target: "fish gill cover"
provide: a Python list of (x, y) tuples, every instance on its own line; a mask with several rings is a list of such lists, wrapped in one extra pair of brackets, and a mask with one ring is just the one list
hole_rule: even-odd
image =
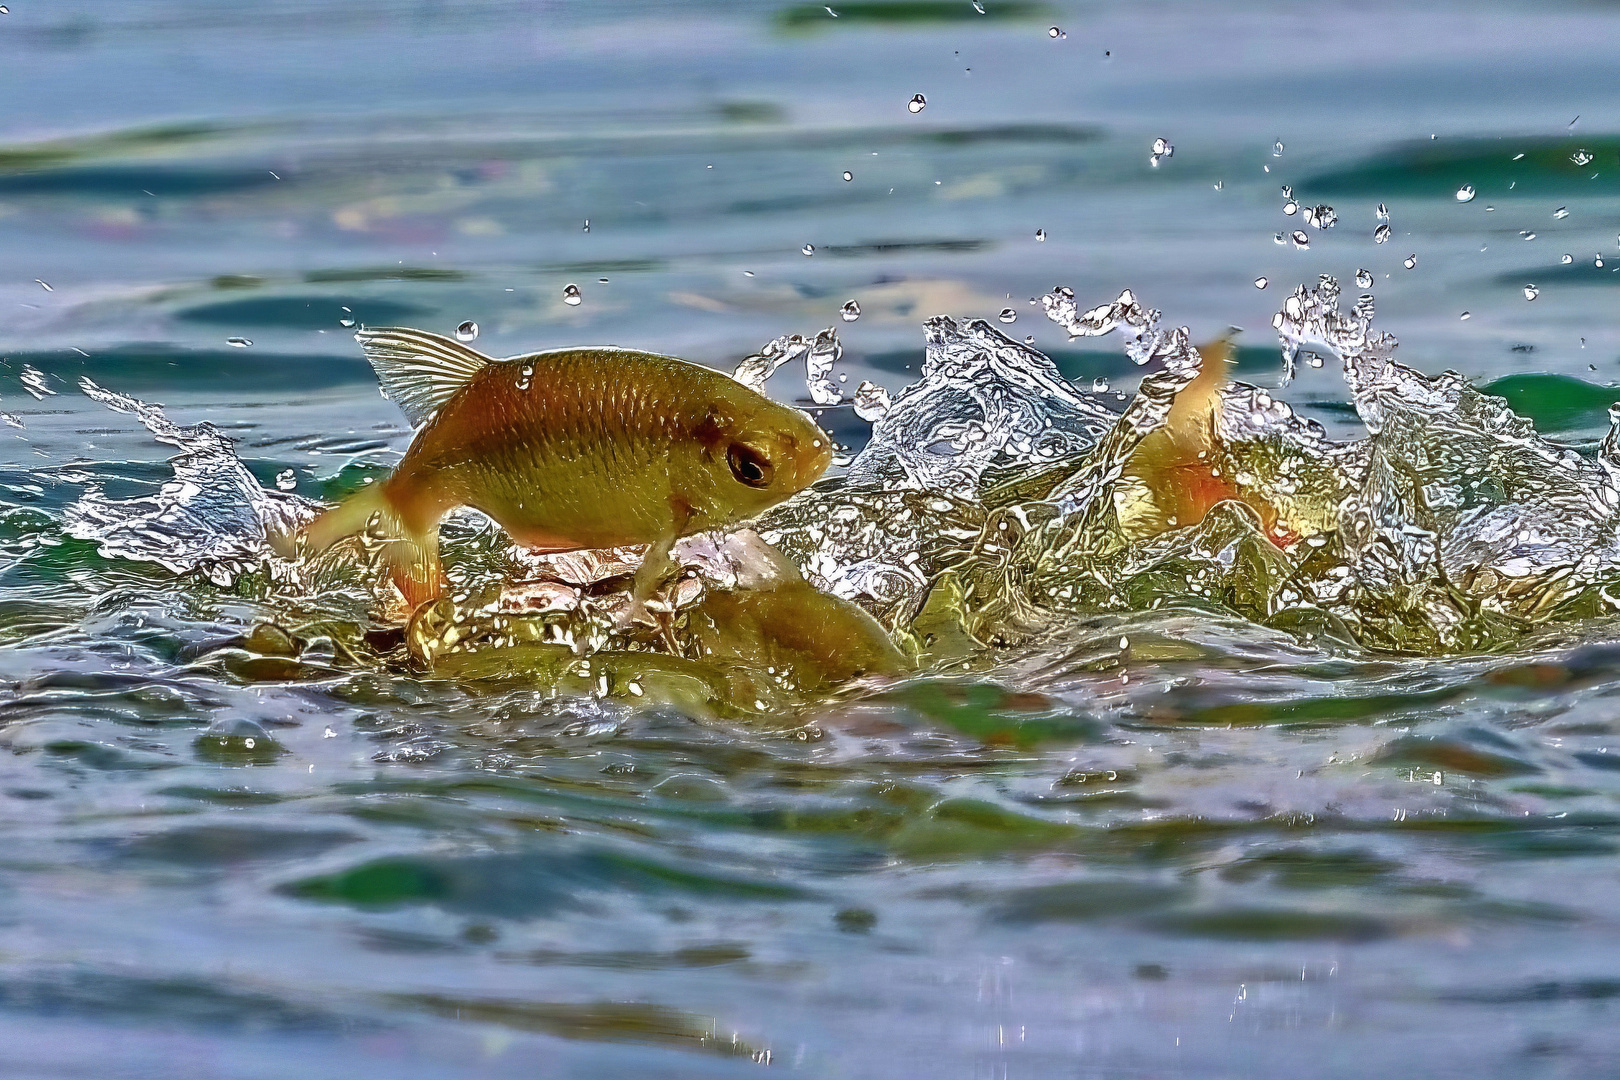
[[(1381, 650), (1434, 654), (1504, 648), (1534, 625), (1613, 612), (1620, 575), (1620, 435), (1612, 428), (1594, 460), (1539, 436), (1531, 423), (1450, 371), (1430, 378), (1394, 360), (1395, 338), (1373, 328), (1370, 296), (1344, 311), (1335, 279), (1294, 290), (1275, 317), (1286, 377), (1306, 345), (1336, 354), (1367, 437), (1340, 444), (1263, 388), (1233, 382), (1221, 389), (1206, 469), (1223, 494), (1200, 519), (1144, 528), (1139, 505), (1153, 496), (1131, 472), (1132, 455), (1166, 420), (1204, 362), (1184, 327), (1168, 328), (1130, 292), (1085, 311), (1066, 287), (1040, 298), (1047, 316), (1074, 337), (1120, 334), (1128, 357), (1149, 369), (1133, 399), (1081, 389), (1064, 380), (1050, 358), (981, 321), (927, 320), (922, 375), (892, 399), (864, 387), (855, 400), (873, 435), (840, 476), (824, 480), (735, 534), (688, 537), (676, 551), (686, 573), (660, 594), (667, 627), (622, 629), (615, 620), (636, 550), (535, 556), (517, 548), (480, 516), (465, 511), (446, 527), (451, 596), (415, 614), (404, 640), (418, 663), (478, 654), (482, 670), (520, 670), (501, 650), (539, 649), (560, 679), (579, 657), (625, 649), (677, 659), (754, 659), (774, 678), (727, 683), (715, 693), (775, 706), (774, 690), (826, 690), (825, 671), (784, 678), (761, 643), (769, 613), (751, 615), (752, 650), (735, 645), (742, 614), (710, 602), (735, 590), (808, 586), (865, 610), (923, 666), (979, 667), (1004, 648), (1050, 642), (1097, 613), (1183, 607), (1240, 617), (1312, 640), (1329, 638)], [(159, 440), (179, 447), (174, 479), (154, 495), (118, 501), (93, 488), (68, 510), (66, 530), (112, 557), (150, 562), (241, 590), (280, 597), (309, 620), (330, 617), (330, 586), (376, 580), (377, 542), (364, 539), (318, 560), (288, 561), (274, 554), (266, 538), (310, 518), (317, 504), (261, 486), (212, 426), (178, 427), (159, 408), (84, 381), (83, 391), (110, 408), (137, 416)], [(758, 389), (786, 362), (804, 360), (811, 400), (829, 406), (843, 397), (829, 377), (842, 349), (832, 331), (779, 338), (742, 362), (735, 377)], [(874, 627), (869, 664), (853, 664), (846, 676), (888, 667)], [(587, 663), (578, 674), (586, 691), (599, 683)], [(614, 678), (634, 682), (634, 663)]]

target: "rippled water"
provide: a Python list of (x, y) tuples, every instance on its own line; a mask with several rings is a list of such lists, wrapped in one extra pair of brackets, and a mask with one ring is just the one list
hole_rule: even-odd
[[(0, 744), (0, 1036), (6, 1077), (721, 1076), (784, 1068), (815, 1076), (1593, 1076), (1615, 1066), (1620, 758), (1609, 421), (1620, 336), (1620, 157), (1612, 61), (1620, 20), (1604, 5), (983, 4), (797, 3), (21, 3), (0, 18), (8, 97), (0, 144), (0, 413)], [(261, 527), (381, 473), (410, 439), (344, 321), (476, 329), (491, 354), (598, 341), (678, 353), (729, 370), (767, 341), (798, 333), (806, 348), (766, 386), (821, 413), (853, 461), (825, 490), (761, 524), (818, 584), (864, 604), (922, 653), (924, 673), (747, 701), (677, 667), (651, 674), (603, 659), (584, 677), (536, 663), (412, 666), (360, 576), (266, 577)], [(1267, 499), (1346, 479), (1362, 526), (1295, 513), (1330, 538), (1316, 557), (1286, 559), (1236, 510), (1190, 541), (1117, 547), (1116, 459), (1189, 375), (1184, 349), (1237, 325), (1239, 393), (1223, 415)], [(1113, 337), (1069, 339), (1081, 313), (1128, 288), (1164, 312), (1141, 369)], [(463, 562), (499, 567), (498, 544), (461, 524)], [(1502, 398), (1540, 434), (1439, 376), (1447, 367)], [(1367, 291), (1408, 375), (1354, 315)], [(1343, 284), (1339, 323), (1322, 316), (1318, 292), (1321, 273)], [(1275, 317), (1302, 346), (1286, 387)], [(1344, 565), (1361, 591), (1322, 591)]]

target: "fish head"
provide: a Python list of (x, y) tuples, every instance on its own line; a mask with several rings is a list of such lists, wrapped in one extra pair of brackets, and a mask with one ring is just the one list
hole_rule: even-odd
[(754, 395), (757, 400), (749, 402), (714, 401), (697, 429), (714, 505), (711, 519), (734, 521), (751, 517), (813, 484), (825, 471), (832, 459), (832, 439), (803, 412)]

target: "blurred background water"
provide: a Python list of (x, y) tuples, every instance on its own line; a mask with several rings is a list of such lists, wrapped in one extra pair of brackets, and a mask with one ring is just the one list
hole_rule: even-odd
[[(1103, 620), (1068, 652), (1011, 660), (992, 682), (921, 681), (766, 732), (697, 716), (367, 673), (257, 669), (197, 661), (198, 650), (274, 612), (63, 537), (60, 513), (90, 479), (133, 493), (167, 477), (164, 447), (73, 389), (81, 374), (230, 431), (255, 472), (317, 497), (345, 464), (388, 462), (409, 438), (341, 320), (451, 329), (472, 320), (490, 353), (609, 341), (727, 366), (776, 335), (839, 327), (848, 377), (902, 387), (921, 359), (921, 320), (937, 313), (990, 319), (1051, 353), (1069, 377), (1130, 388), (1135, 371), (1121, 353), (1074, 347), (1028, 301), (1060, 282), (1098, 304), (1127, 287), (1202, 339), (1241, 326), (1239, 377), (1271, 386), (1280, 372), (1270, 318), (1293, 285), (1364, 270), (1406, 362), (1492, 384), (1541, 426), (1588, 450), (1604, 430), (1620, 353), (1620, 8), (1611, 3), (1091, 3), (1062, 0), (747, 2), (13, 0), (0, 18), (0, 410), (5, 411), (0, 578), (0, 1074), (8, 1077), (721, 1076), (774, 1068), (827, 1077), (1596, 1076), (1619, 1061), (1620, 858), (1612, 625), (1527, 642), (1520, 656), (1428, 662), (1323, 650), (1256, 627), (1191, 616)], [(1359, 432), (1336, 374), (1308, 370), (1285, 394), (1342, 437)], [(865, 426), (837, 409), (823, 419), (853, 445)], [(1317, 204), (1334, 208), (1330, 230), (1303, 223)]]

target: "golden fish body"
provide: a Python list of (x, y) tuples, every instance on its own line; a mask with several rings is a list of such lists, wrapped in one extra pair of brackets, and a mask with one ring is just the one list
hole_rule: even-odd
[(391, 477), (313, 522), (308, 533), (312, 547), (321, 549), (379, 519), (383, 533), (400, 539), (395, 580), (413, 605), (438, 594), (437, 523), (452, 508), (467, 506), (485, 513), (525, 547), (552, 551), (651, 543), (649, 562), (664, 560), (674, 538), (743, 521), (815, 482), (831, 461), (831, 440), (803, 413), (770, 400), (719, 372), (671, 357), (614, 348), (565, 349), (495, 361), (446, 338), (411, 329), (367, 329), (358, 335), (389, 396), (421, 427)]

